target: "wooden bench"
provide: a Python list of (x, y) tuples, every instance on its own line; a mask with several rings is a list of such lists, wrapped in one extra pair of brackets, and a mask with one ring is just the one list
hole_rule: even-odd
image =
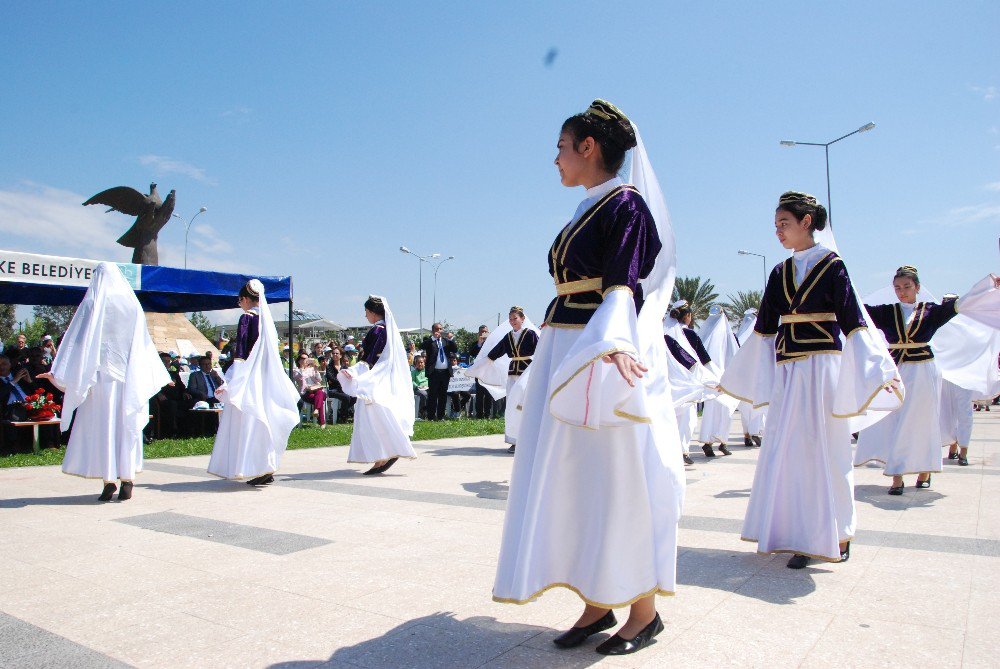
[(39, 427), (45, 425), (60, 425), (60, 418), (54, 418), (41, 421), (4, 421), (8, 424), (14, 427), (31, 427), (33, 431), (33, 440), (32, 444), (34, 454), (40, 453), (40, 442)]

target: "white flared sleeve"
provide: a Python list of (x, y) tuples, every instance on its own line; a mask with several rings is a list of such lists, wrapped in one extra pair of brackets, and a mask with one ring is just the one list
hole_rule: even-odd
[(991, 274), (978, 282), (964, 295), (958, 299), (956, 309), (960, 314), (985, 325), (1000, 330), (1000, 291), (995, 286), (996, 276)]
[(937, 365), (941, 371), (943, 378), (959, 387), (976, 393), (977, 398), (991, 397), (1000, 391), (997, 387), (1000, 383), (1000, 371), (998, 371), (997, 361), (1000, 354), (1000, 330), (994, 329), (972, 320), (961, 313), (935, 332), (931, 344)]
[(762, 335), (754, 331), (744, 343), (727, 366), (720, 382), (721, 389), (727, 394), (738, 400), (751, 404), (756, 409), (770, 404), (776, 369), (775, 354), (775, 335)]
[(632, 292), (626, 289), (614, 289), (609, 291), (566, 356), (555, 370), (551, 384), (554, 389), (549, 399), (549, 410), (555, 418), (571, 424), (596, 429), (600, 426), (623, 425), (635, 419), (646, 419), (645, 414), (634, 416), (623, 410), (633, 390), (620, 375), (615, 365), (602, 362), (603, 356), (622, 351), (639, 360), (637, 320)]
[[(832, 414), (834, 418), (851, 418), (851, 431), (855, 432), (870, 426), (891, 412), (901, 407), (905, 391), (898, 377), (898, 370), (883, 346), (879, 346), (872, 331), (868, 328), (858, 328), (844, 340)], [(893, 388), (891, 383), (895, 378), (898, 387)]]
[(503, 340), (512, 329), (509, 323), (504, 323), (493, 330), (485, 341), (481, 350), (474, 363), (464, 371), (465, 375), (477, 379), (481, 387), (485, 387), (495, 401), (504, 398), (507, 391), (506, 387), (509, 364), (509, 356), (505, 354), (494, 360), (489, 360), (488, 353)]

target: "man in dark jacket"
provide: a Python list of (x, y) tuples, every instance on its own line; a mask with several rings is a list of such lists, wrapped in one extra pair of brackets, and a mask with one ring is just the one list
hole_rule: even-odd
[(458, 355), (458, 347), (450, 332), (448, 336), (442, 336), (442, 326), (439, 322), (432, 325), (432, 335), (424, 339), (421, 347), (424, 353), (428, 383), (428, 393), (426, 409), (428, 420), (442, 420), (446, 410), (448, 384), (452, 374), (449, 358), (450, 354)]

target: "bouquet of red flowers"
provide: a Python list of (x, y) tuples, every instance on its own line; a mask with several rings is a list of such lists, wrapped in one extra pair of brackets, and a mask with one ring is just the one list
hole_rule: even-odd
[(24, 404), (30, 420), (49, 420), (55, 418), (61, 410), (61, 405), (55, 403), (53, 395), (45, 392), (43, 388), (38, 388), (35, 393), (27, 396)]

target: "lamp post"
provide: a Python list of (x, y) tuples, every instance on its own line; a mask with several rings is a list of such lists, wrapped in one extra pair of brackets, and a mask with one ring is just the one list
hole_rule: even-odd
[(419, 297), (418, 301), (419, 305), (419, 330), (422, 334), (423, 327), (422, 316), (422, 267), (423, 263), (428, 263), (433, 259), (440, 257), (441, 253), (434, 253), (426, 256), (422, 256), (411, 251), (405, 246), (400, 246), (400, 252), (410, 255), (418, 259), (418, 287)]
[(781, 140), (779, 145), (787, 147), (793, 147), (797, 145), (816, 146), (820, 146), (824, 148), (826, 161), (826, 173), (828, 197), (827, 198), (827, 210), (829, 219), (832, 227), (832, 210), (830, 180), (829, 157), (829, 147), (833, 144), (853, 135), (871, 130), (875, 127), (875, 122), (870, 122), (857, 129), (838, 138), (826, 143), (805, 142), (789, 140)]
[(761, 257), (763, 261), (764, 272), (765, 284), (766, 285), (768, 274), (766, 259), (765, 255), (763, 254), (752, 252), (745, 250), (738, 250), (738, 255), (744, 255)]
[(433, 319), (436, 323), (436, 295), (437, 275), (438, 271), (443, 264), (456, 258), (454, 256), (450, 256), (437, 263), (434, 269), (433, 300)]
[(199, 210), (191, 219), (187, 225), (185, 231), (185, 239), (184, 262), (184, 268), (187, 269), (187, 257), (188, 235), (190, 229), (195, 219), (199, 215), (207, 211), (207, 208), (203, 206)]

